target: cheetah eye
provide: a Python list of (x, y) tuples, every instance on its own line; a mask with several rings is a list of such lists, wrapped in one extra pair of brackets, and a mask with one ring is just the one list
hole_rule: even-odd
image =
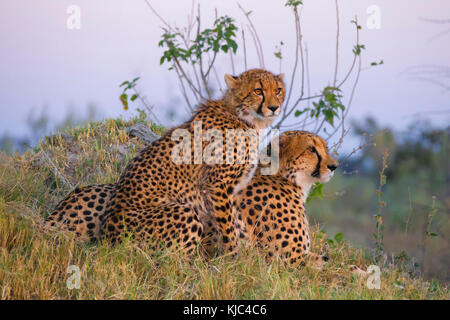
[(275, 94), (278, 95), (281, 93), (281, 88), (277, 88), (275, 91)]
[(308, 151), (313, 152), (315, 152), (315, 147), (311, 146), (309, 148), (308, 146)]
[(258, 95), (262, 95), (263, 91), (262, 93), (262, 89), (258, 88), (254, 90), (254, 93)]

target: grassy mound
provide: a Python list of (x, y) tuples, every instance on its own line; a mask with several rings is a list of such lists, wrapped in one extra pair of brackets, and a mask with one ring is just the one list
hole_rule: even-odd
[[(399, 266), (390, 265), (381, 270), (381, 289), (369, 289), (366, 284), (367, 280), (349, 272), (348, 265), (352, 264), (369, 266), (373, 263), (363, 250), (350, 247), (345, 241), (334, 241), (328, 250), (330, 261), (321, 271), (307, 267), (293, 268), (276, 260), (269, 264), (264, 260), (264, 252), (255, 248), (243, 250), (237, 258), (223, 256), (207, 261), (196, 255), (193, 260), (171, 251), (151, 252), (128, 241), (114, 247), (104, 243), (94, 245), (75, 241), (69, 233), (45, 230), (41, 225), (43, 220), (60, 200), (76, 186), (82, 186), (94, 183), (109, 183), (117, 180), (122, 169), (144, 145), (136, 138), (130, 138), (125, 129), (140, 120), (108, 120), (98, 123), (92, 123), (45, 139), (38, 147), (21, 155), (6, 156), (0, 153), (0, 299), (7, 299), (450, 299), (449, 290), (436, 281), (428, 282), (413, 276)], [(317, 226), (312, 229), (312, 246), (317, 252), (327, 244), (327, 237)], [(80, 289), (68, 289), (67, 282), (73, 274), (67, 270), (73, 264), (80, 269)], [(158, 134), (162, 134), (163, 128), (148, 124), (150, 128)]]

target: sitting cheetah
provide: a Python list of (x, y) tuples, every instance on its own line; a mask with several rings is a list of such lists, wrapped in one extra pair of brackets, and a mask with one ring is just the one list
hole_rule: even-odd
[[(89, 230), (85, 233), (77, 225), (83, 224), (79, 218), (72, 220), (67, 217), (75, 216), (100, 214), (95, 206), (85, 210), (85, 201), (94, 196), (98, 188), (76, 190), (59, 204), (48, 220), (51, 225), (56, 221), (63, 221), (72, 229), (93, 239), (104, 234), (114, 243), (129, 233), (139, 240), (162, 240), (167, 248), (177, 243), (188, 252), (192, 252), (204, 233), (218, 234), (221, 239), (221, 251), (234, 252), (239, 237), (245, 236), (244, 224), (231, 214), (232, 197), (250, 181), (257, 167), (248, 161), (253, 155), (250, 146), (251, 136), (245, 133), (252, 129), (262, 129), (268, 126), (280, 112), (281, 105), (285, 97), (285, 90), (282, 80), (282, 75), (277, 76), (265, 70), (255, 69), (245, 72), (237, 77), (225, 75), (228, 89), (220, 101), (208, 101), (199, 107), (193, 117), (182, 125), (169, 131), (165, 135), (143, 150), (125, 169), (110, 195), (104, 215), (100, 215), (100, 233), (90, 221), (85, 225)], [(226, 137), (226, 129), (241, 129), (240, 133), (231, 139), (234, 146), (231, 151), (227, 147), (217, 159), (223, 159), (223, 164), (205, 164), (198, 156), (195, 149), (178, 153), (182, 159), (189, 158), (194, 159), (194, 163), (173, 163), (173, 157), (177, 144), (174, 138), (177, 129), (183, 129), (195, 138), (195, 123), (201, 123), (202, 132), (212, 129)], [(219, 142), (214, 136), (200, 146), (201, 153), (211, 146), (217, 146)], [(234, 144), (244, 142), (245, 150), (238, 150)], [(236, 160), (229, 165), (228, 157)]]
[(238, 192), (233, 204), (237, 209), (245, 223), (248, 234), (251, 242), (269, 248), (269, 257), (278, 254), (294, 265), (301, 263), (303, 255), (307, 254), (313, 258), (315, 266), (320, 266), (327, 258), (309, 252), (310, 247), (309, 228), (304, 206), (309, 190), (314, 182), (328, 182), (332, 177), (337, 166), (336, 162), (327, 151), (326, 142), (317, 135), (302, 131), (289, 131), (282, 134), (279, 138), (279, 172), (275, 175), (261, 175), (258, 171), (247, 187)]

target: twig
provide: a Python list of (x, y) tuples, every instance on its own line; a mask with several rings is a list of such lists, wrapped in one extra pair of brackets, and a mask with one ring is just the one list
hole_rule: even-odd
[(408, 215), (405, 226), (405, 236), (407, 235), (408, 231), (408, 229), (411, 217), (412, 217), (413, 211), (411, 195), (410, 187), (408, 185), (408, 192), (409, 208)]
[[(354, 52), (354, 57), (350, 68), (346, 75), (343, 79), (336, 87), (336, 88), (340, 88), (347, 80), (351, 74), (356, 64), (357, 59), (358, 55), (355, 53)], [(356, 36), (356, 46), (358, 46), (360, 41), (360, 32), (358, 26), (358, 20), (356, 16), (355, 18)]]
[(358, 61), (359, 61), (358, 65), (358, 70), (354, 84), (352, 90), (347, 107), (345, 111), (342, 115), (342, 119), (340, 123), (333, 132), (333, 133), (328, 136), (326, 140), (328, 140), (338, 131), (341, 126), (345, 131), (344, 123), (345, 119), (347, 116), (353, 101), (354, 96), (359, 80), (361, 72), (361, 64), (362, 66), (361, 58), (362, 57), (358, 56)]
[(170, 31), (174, 31), (174, 30), (170, 24), (165, 21), (151, 5), (148, 0), (145, 0), (146, 3), (151, 10), (159, 19)]
[(339, 40), (340, 30), (339, 17), (339, 13), (338, 0), (335, 0), (336, 8), (336, 21), (337, 25), (336, 38), (336, 58), (335, 69), (333, 85), (334, 87), (336, 86), (338, 70), (339, 60)]
[(342, 160), (340, 162), (340, 166), (341, 166), (347, 162), (348, 160), (349, 159), (357, 152), (361, 150), (368, 145), (369, 145), (369, 142), (365, 141), (363, 142), (365, 143), (361, 143), (358, 147), (355, 148), (355, 146), (350, 153)]
[(141, 95), (136, 89), (134, 85), (132, 88), (134, 92), (144, 106), (149, 112), (151, 116), (152, 116), (155, 121), (156, 119), (157, 124), (161, 126), (162, 125), (155, 113), (151, 110), (153, 109)]
[(429, 22), (439, 24), (448, 24), (450, 23), (450, 19), (434, 19), (424, 18), (420, 18), (420, 20), (427, 22)]
[(236, 74), (235, 69), (235, 67), (233, 59), (233, 54), (232, 50), (229, 51), (231, 63), (233, 76), (234, 75)]
[(243, 49), (244, 61), (244, 67), (246, 71), (247, 69), (247, 59), (246, 44), (244, 30), (243, 26), (241, 24), (242, 36)]
[(221, 93), (223, 93), (222, 83), (221, 82), (216, 69), (213, 65), (212, 70), (213, 72), (218, 85), (218, 87)]
[[(203, 69), (203, 63), (202, 54), (200, 54), (199, 57), (199, 66), (201, 79), (202, 79), (205, 90), (208, 96), (208, 99), (211, 99), (211, 93), (208, 85), (206, 76)], [(201, 24), (200, 17), (200, 4), (198, 4), (197, 22), (197, 37), (199, 37), (200, 33), (200, 28)]]
[[(293, 86), (295, 78), (297, 66), (298, 66), (299, 52), (299, 44), (301, 35), (298, 34), (298, 27), (299, 21), (297, 15), (297, 9), (295, 6), (294, 8), (295, 25), (296, 41), (296, 48), (295, 53), (294, 66), (292, 72), (291, 80), (289, 88), (288, 94), (285, 105), (288, 106), (290, 101), (291, 95), (293, 90)], [(287, 111), (286, 107), (283, 111), (283, 117), (285, 117)]]
[[(176, 67), (178, 68), (181, 73), (182, 78), (184, 78), (187, 82), (194, 93), (194, 94), (198, 94), (198, 95), (201, 99), (205, 99), (204, 98), (200, 91), (195, 87), (190, 79), (186, 74), (184, 70), (181, 66), (177, 58), (174, 57), (173, 59), (174, 59)], [(197, 100), (199, 100), (198, 98), (197, 96)]]
[(256, 37), (253, 32), (249, 26), (247, 26), (249, 30), (251, 35), (254, 42), (255, 47), (258, 58), (259, 64), (261, 68), (262, 66), (262, 59), (260, 51), (259, 52), (258, 47)]
[(177, 68), (175, 66), (174, 70), (175, 69), (177, 75), (182, 89), (182, 93), (185, 100), (191, 113), (195, 112), (194, 111), (187, 95), (183, 80), (182, 81), (182, 77), (179, 72)]
[(303, 100), (305, 83), (305, 65), (303, 48), (302, 41), (302, 36), (301, 25), (299, 16), (298, 12), (295, 8), (294, 10), (294, 14), (296, 22), (296, 35), (299, 41), (298, 42), (298, 49), (300, 53), (301, 70), (301, 83), (300, 94), (298, 98), (292, 106), (282, 117), (274, 127), (276, 128), (280, 128), (281, 123), (292, 114), (292, 113), (296, 108), (299, 103)]
[[(331, 134), (330, 133), (326, 139), (327, 141), (338, 131), (341, 126), (342, 128), (342, 132), (346, 131), (345, 130), (345, 119), (347, 116), (353, 101), (353, 100), (357, 85), (359, 81), (360, 76), (362, 69), (362, 62), (361, 55), (358, 55), (355, 53), (353, 62), (349, 72), (347, 74), (343, 81), (338, 85), (338, 88), (344, 84), (347, 80), (349, 76), (354, 68), (356, 59), (358, 62), (358, 70), (356, 76), (355, 82), (354, 82), (351, 94), (345, 112), (343, 110), (341, 115), (342, 119), (340, 123)], [(355, 21), (357, 37), (357, 45), (359, 45), (359, 35), (358, 22), (357, 17), (355, 17)]]
[[(205, 74), (205, 77), (209, 77), (208, 76), (211, 70), (212, 69), (215, 62), (216, 56), (217, 56), (217, 52), (215, 52), (213, 56), (213, 58), (210, 62), (209, 66)], [(233, 69), (234, 71), (234, 66)]]
[(238, 2), (237, 4), (238, 6), (244, 14), (246, 18), (249, 23), (250, 27), (254, 34), (254, 36), (258, 45), (257, 48), (259, 48), (260, 53), (261, 57), (261, 67), (264, 68), (265, 68), (264, 58), (263, 51), (262, 47), (261, 42), (257, 33), (256, 29), (253, 24), (251, 19), (250, 19), (249, 15)]
[[(307, 46), (305, 42), (305, 58), (306, 78), (307, 84), (308, 90), (307, 88), (308, 96), (311, 96), (310, 74), (309, 63), (309, 56)], [(306, 126), (306, 122), (308, 118), (308, 114), (306, 111), (305, 114), (303, 116), (304, 120), (303, 121), (302, 129), (304, 130)], [(307, 102), (307, 108), (309, 111), (311, 104), (311, 99), (308, 99)]]

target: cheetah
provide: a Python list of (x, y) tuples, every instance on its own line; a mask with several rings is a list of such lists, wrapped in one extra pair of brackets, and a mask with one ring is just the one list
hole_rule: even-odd
[[(147, 147), (127, 165), (116, 185), (108, 186), (110, 193), (103, 215), (95, 206), (85, 210), (86, 205), (90, 202), (88, 198), (96, 195), (98, 188), (82, 189), (76, 190), (59, 204), (48, 220), (51, 225), (58, 221), (62, 221), (73, 230), (94, 240), (104, 236), (114, 243), (129, 235), (140, 241), (162, 241), (166, 248), (176, 244), (188, 253), (193, 251), (198, 243), (204, 243), (205, 234), (209, 240), (219, 238), (217, 244), (221, 252), (233, 252), (236, 248), (238, 239), (246, 237), (245, 224), (234, 216), (231, 209), (233, 196), (250, 181), (258, 166), (249, 162), (254, 155), (250, 144), (253, 138), (247, 131), (265, 129), (279, 115), (285, 96), (283, 77), (261, 69), (251, 69), (238, 76), (225, 75), (227, 90), (222, 99), (215, 101), (207, 101), (198, 107), (196, 112), (190, 120), (179, 126), (168, 131), (159, 139)], [(183, 130), (195, 138), (195, 126), (199, 124), (202, 132), (209, 143), (202, 143), (200, 149), (200, 158), (195, 147), (187, 151), (177, 149), (178, 129)], [(239, 134), (231, 137), (232, 149), (219, 146), (220, 139), (215, 139), (218, 133), (226, 137), (226, 131), (240, 129)], [(214, 155), (215, 163), (202, 163), (201, 154), (212, 148), (221, 151)], [(85, 223), (79, 216), (98, 216), (100, 227), (89, 221)], [(173, 159), (174, 152), (182, 159), (182, 163), (174, 163)], [(239, 143), (244, 143), (243, 151), (235, 146)], [(186, 158), (193, 159), (193, 163), (185, 163)], [(227, 162), (228, 158), (235, 159), (232, 163)]]
[(279, 169), (276, 175), (262, 175), (258, 171), (247, 187), (238, 192), (232, 205), (237, 208), (241, 219), (245, 222), (251, 243), (268, 248), (269, 258), (276, 255), (295, 265), (303, 262), (303, 256), (307, 255), (312, 259), (315, 266), (320, 267), (328, 258), (310, 252), (310, 239), (308, 222), (305, 211), (305, 202), (312, 184), (316, 182), (326, 183), (330, 180), (338, 166), (336, 161), (328, 152), (326, 142), (320, 137), (312, 133), (301, 131), (288, 131), (279, 136)]
[(81, 241), (85, 241), (95, 242), (100, 240), (100, 228), (105, 215), (106, 206), (109, 202), (111, 197), (115, 190), (115, 184), (101, 184), (97, 185), (92, 185), (81, 188), (78, 187), (74, 190), (65, 198), (57, 204), (54, 210), (45, 220), (46, 227), (55, 227), (59, 224), (66, 227), (69, 231), (74, 232), (76, 238)]

